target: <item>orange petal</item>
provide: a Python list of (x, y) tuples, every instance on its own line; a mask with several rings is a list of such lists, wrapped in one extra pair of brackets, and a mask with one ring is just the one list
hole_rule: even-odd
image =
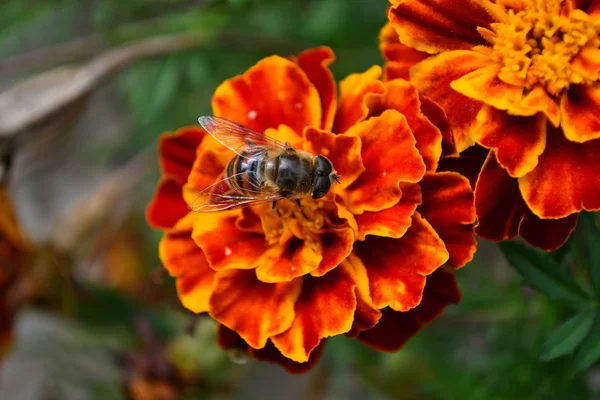
[(368, 116), (372, 103), (382, 96), (385, 92), (385, 85), (378, 79), (381, 75), (381, 67), (377, 66), (373, 66), (365, 72), (360, 74), (351, 74), (341, 81), (340, 86), (340, 99), (333, 130), (336, 133), (343, 133), (357, 123), (364, 120)]
[(316, 365), (321, 358), (326, 340), (321, 341), (320, 345), (313, 350), (308, 361), (303, 363), (297, 363), (283, 356), (271, 341), (267, 342), (266, 346), (260, 349), (254, 349), (248, 346), (244, 340), (236, 333), (223, 325), (218, 325), (217, 336), (219, 345), (226, 350), (240, 350), (247, 353), (251, 358), (258, 360), (278, 364), (283, 367), (286, 371), (292, 374), (300, 374), (306, 372)]
[(366, 235), (373, 235), (386, 237), (399, 238), (404, 235), (412, 223), (412, 216), (422, 201), (419, 184), (413, 183), (405, 183), (401, 185), (402, 195), (400, 200), (396, 205), (378, 212), (365, 212), (355, 217), (358, 227), (357, 240), (365, 240)]
[(425, 163), (427, 170), (432, 171), (436, 169), (438, 161), (441, 155), (441, 150), (442, 136), (439, 129), (425, 116), (421, 110), (421, 103), (417, 89), (407, 81), (400, 79), (386, 82), (387, 94), (382, 98), (380, 103), (374, 111), (374, 114), (379, 114), (387, 109), (395, 109), (404, 115), (411, 130), (416, 140), (416, 146)]
[(518, 187), (518, 180), (510, 176), (497, 162), (494, 156), (491, 152), (478, 179), (475, 195), (478, 224), (475, 232), (482, 238), (494, 241), (500, 241), (513, 238), (519, 234), (530, 244), (547, 251), (553, 251), (564, 244), (575, 227), (577, 219), (576, 214), (560, 219), (542, 219), (532, 214), (523, 200)]
[(311, 352), (320, 342), (324, 338), (341, 334), (350, 331), (356, 306), (355, 289), (356, 285), (350, 275), (341, 268), (336, 269), (319, 278), (305, 277), (301, 293), (295, 305), (295, 318), (290, 328), (286, 331), (271, 338), (272, 342), (285, 357), (297, 362), (307, 362)]
[(337, 98), (336, 83), (332, 73), (328, 67), (335, 61), (335, 55), (329, 47), (323, 46), (304, 51), (298, 57), (298, 64), (318, 91), (321, 101), (323, 120), (320, 126), (322, 129), (331, 130), (333, 126), (337, 105)]
[(365, 211), (379, 211), (395, 204), (400, 200), (401, 191), (398, 185), (401, 182), (418, 182), (425, 172), (425, 165), (415, 146), (416, 142), (405, 118), (395, 110), (387, 110), (381, 116), (371, 118), (354, 126), (346, 133), (350, 136), (357, 136), (361, 138), (362, 142), (361, 154), (363, 163), (366, 169), (360, 176), (342, 195), (346, 200), (346, 206), (355, 214), (359, 214)]
[(401, 42), (418, 50), (432, 54), (450, 50), (468, 50), (478, 45), (488, 45), (478, 32), (476, 27), (483, 27), (488, 28), (493, 19), (477, 1), (464, 1), (458, 4), (454, 1), (446, 0), (433, 0), (427, 1), (407, 0), (393, 5), (389, 10), (388, 17), (399, 36)]
[(323, 251), (323, 256), (318, 268), (309, 273), (313, 276), (322, 276), (337, 266), (351, 253), (355, 239), (354, 229), (349, 228), (330, 230), (324, 233), (321, 239)]
[(386, 61), (384, 68), (384, 81), (400, 78), (408, 80), (410, 77), (410, 68), (430, 55), (428, 53), (419, 51), (400, 43), (398, 35), (391, 24), (387, 23), (382, 29), (379, 36), (380, 45), (380, 49)]
[(356, 337), (362, 331), (373, 328), (377, 324), (381, 317), (381, 311), (376, 308), (371, 299), (370, 294), (368, 275), (365, 267), (361, 260), (355, 254), (351, 254), (339, 267), (344, 269), (347, 273), (351, 275), (356, 285), (356, 292), (355, 290), (357, 305), (351, 330), (346, 333), (347, 336)]
[(216, 89), (212, 103), (214, 115), (230, 119), (259, 132), (263, 132), (268, 128), (276, 128), (281, 124), (285, 124), (297, 132), (301, 132), (305, 126), (321, 126), (322, 112), (319, 94), (301, 67), (289, 60), (276, 56), (271, 56), (260, 61), (243, 74), (227, 80)]
[(559, 126), (561, 117), (560, 113), (560, 109), (555, 99), (548, 94), (543, 86), (537, 85), (524, 96), (519, 104), (515, 107), (511, 107), (508, 111), (509, 115), (526, 116), (532, 116), (541, 111), (555, 127)]
[(333, 189), (344, 189), (351, 185), (365, 170), (361, 157), (361, 140), (357, 137), (342, 135), (335, 135), (327, 131), (309, 127), (304, 132), (306, 140), (304, 150), (327, 157), (332, 163), (338, 174), (342, 176), (340, 185), (335, 185)]
[(212, 286), (216, 272), (207, 265), (206, 261), (202, 262), (199, 261), (195, 264), (189, 265), (186, 273), (177, 278), (176, 284), (178, 296), (183, 306), (193, 312), (198, 313), (207, 312), (209, 309), (209, 299), (212, 293)]
[(159, 183), (153, 198), (146, 208), (146, 219), (152, 228), (161, 229), (170, 229), (182, 218), (190, 211), (186, 203), (183, 198), (182, 191), (182, 185), (172, 178), (162, 178)]
[(406, 311), (418, 305), (421, 300), (426, 277), (446, 262), (449, 256), (443, 242), (429, 223), (416, 212), (412, 217), (413, 221), (412, 225), (403, 237), (398, 239), (370, 236), (363, 242), (356, 242), (354, 252), (364, 264), (367, 270), (370, 288), (370, 294), (374, 305), (378, 308), (389, 306), (393, 309), (399, 311)]
[(187, 182), (183, 188), (183, 197), (187, 204), (192, 205), (197, 198), (198, 193), (215, 182), (217, 178), (222, 179), (224, 170), (229, 161), (235, 154), (221, 146), (218, 150), (213, 146), (216, 141), (211, 137), (207, 137), (198, 149), (196, 158)]
[(498, 64), (493, 64), (473, 71), (450, 83), (450, 85), (453, 89), (469, 98), (481, 101), (498, 109), (502, 110), (506, 110), (519, 103), (523, 94), (523, 87), (514, 85), (508, 84), (499, 79), (498, 75), (502, 66)]
[(525, 201), (533, 213), (542, 218), (562, 218), (582, 210), (600, 210), (600, 156), (600, 139), (589, 141), (585, 143), (573, 143), (563, 137), (561, 130), (552, 129), (548, 131), (547, 148), (540, 158), (538, 165), (534, 170), (523, 177), (519, 178), (519, 187)]
[(423, 201), (418, 209), (420, 214), (429, 222), (443, 241), (449, 253), (448, 265), (454, 268), (460, 268), (472, 259), (476, 250), (476, 242), (474, 236), (474, 223), (476, 218), (474, 202), (474, 195), (468, 180), (463, 176), (454, 172), (442, 172), (438, 173), (427, 173), (419, 184), (421, 188)]
[(185, 184), (190, 173), (196, 157), (196, 149), (200, 144), (206, 133), (200, 126), (196, 127), (185, 127), (178, 130), (173, 134), (162, 134), (159, 140), (159, 158), (162, 170), (164, 174), (174, 179), (181, 185)]
[(454, 276), (441, 268), (428, 276), (422, 302), (416, 308), (406, 312), (398, 312), (388, 308), (384, 309), (380, 321), (372, 329), (361, 332), (358, 337), (360, 341), (380, 351), (389, 352), (394, 352), (398, 350), (413, 336), (442, 313), (449, 304), (456, 304), (462, 299)]
[(571, 141), (580, 143), (595, 139), (600, 138), (600, 83), (597, 82), (592, 85), (575, 85), (563, 94), (560, 105), (562, 118), (561, 123), (565, 137)]
[(227, 212), (217, 213), (204, 213), (196, 222), (194, 226), (193, 237), (195, 241), (203, 251), (211, 268), (216, 270), (233, 269), (249, 269), (257, 267), (256, 260), (266, 251), (268, 244), (263, 235), (252, 232), (242, 231), (237, 228), (236, 223), (239, 214), (239, 210)]
[(309, 273), (317, 268), (320, 264), (323, 257), (323, 251), (321, 243), (318, 239), (309, 241), (299, 239), (292, 235), (290, 240), (285, 243), (278, 243), (272, 246), (261, 255), (255, 263), (257, 265), (256, 272), (257, 278), (263, 282), (281, 282), (290, 281), (295, 278)]
[(573, 71), (585, 79), (591, 81), (596, 81), (599, 79), (600, 69), (600, 50), (597, 45), (591, 42), (580, 50), (580, 52), (571, 60), (570, 65)]
[(518, 177), (522, 176), (533, 170), (538, 163), (538, 159), (545, 149), (546, 143), (546, 117), (540, 113), (531, 117), (524, 117), (510, 116), (504, 111), (498, 110), (490, 106), (483, 106), (477, 118), (478, 122), (477, 131), (477, 142), (483, 146), (494, 150), (500, 164), (508, 171), (511, 176)]
[(257, 279), (254, 271), (231, 270), (217, 273), (213, 285), (213, 292), (209, 301), (209, 312), (211, 316), (224, 325), (235, 331), (253, 348), (263, 348), (266, 344), (268, 338), (289, 329), (294, 319), (294, 305), (300, 294), (302, 283), (302, 278), (287, 282), (271, 284), (262, 282)]
[(411, 68), (411, 83), (415, 85), (419, 91), (437, 103), (448, 112), (448, 119), (454, 135), (454, 141), (456, 148), (459, 153), (475, 143), (471, 135), (471, 129), (475, 124), (477, 115), (483, 104), (482, 102), (465, 96), (454, 90), (450, 85), (450, 83), (473, 71), (489, 65), (491, 62), (487, 56), (471, 51), (452, 51), (430, 57)]

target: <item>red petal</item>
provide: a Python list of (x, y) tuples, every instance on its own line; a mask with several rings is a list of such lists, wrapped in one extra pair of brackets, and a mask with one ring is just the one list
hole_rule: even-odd
[(519, 179), (519, 187), (525, 201), (534, 214), (542, 218), (562, 218), (582, 210), (596, 210), (600, 209), (600, 150), (600, 139), (581, 143), (573, 143), (564, 138), (561, 131), (553, 128), (549, 130), (546, 149), (539, 160), (538, 166), (530, 173)]
[(332, 50), (328, 47), (323, 46), (311, 49), (305, 51), (299, 55), (298, 60), (299, 65), (316, 88), (319, 94), (323, 111), (323, 120), (320, 128), (327, 130), (331, 130), (333, 126), (337, 105), (337, 98), (336, 83), (332, 73), (328, 66), (335, 61), (335, 56)]
[(480, 146), (476, 145), (464, 151), (459, 157), (442, 157), (439, 164), (438, 172), (450, 171), (451, 172), (457, 172), (468, 179), (472, 188), (474, 189), (480, 172), (485, 161), (490, 151)]
[(295, 305), (295, 318), (290, 328), (286, 331), (271, 338), (272, 342), (285, 357), (297, 362), (307, 362), (312, 351), (320, 342), (324, 338), (341, 334), (350, 331), (356, 306), (355, 289), (356, 285), (350, 275), (341, 268), (336, 269), (319, 278), (306, 277), (303, 284), (302, 291)]
[(448, 263), (452, 268), (460, 268), (472, 259), (476, 250), (476, 242), (474, 236), (474, 224), (476, 217), (474, 203), (474, 195), (468, 180), (460, 174), (451, 172), (443, 172), (439, 173), (427, 173), (420, 183), (423, 199), (422, 204), (419, 208), (419, 212), (431, 225), (444, 242), (450, 256)]
[(190, 173), (196, 157), (196, 150), (206, 133), (201, 127), (186, 127), (178, 130), (173, 134), (162, 134), (159, 140), (159, 158), (162, 170), (164, 174), (174, 179), (181, 185), (185, 184)]
[(386, 61), (384, 68), (384, 80), (390, 80), (399, 78), (408, 80), (410, 77), (410, 68), (430, 55), (428, 53), (422, 52), (400, 43), (398, 36), (392, 25), (388, 23), (381, 29), (379, 37), (381, 51)]
[(482, 238), (495, 241), (514, 238), (519, 233), (529, 244), (547, 251), (552, 251), (563, 245), (566, 241), (575, 227), (577, 219), (577, 214), (560, 219), (542, 219), (532, 214), (523, 200), (518, 187), (518, 180), (509, 176), (507, 172), (498, 164), (493, 154), (491, 153), (483, 168), (475, 192), (476, 206), (478, 221), (476, 232)]
[(373, 328), (377, 324), (381, 317), (381, 311), (376, 308), (371, 299), (370, 294), (368, 275), (365, 267), (361, 260), (356, 255), (352, 254), (339, 266), (352, 276), (357, 285), (355, 293), (357, 302), (351, 331), (346, 333), (346, 336), (355, 337), (362, 331)]
[(451, 129), (447, 115), (443, 108), (425, 95), (420, 94), (421, 108), (422, 113), (440, 130), (442, 137), (442, 152), (443, 156), (458, 155), (458, 154), (454, 140), (454, 136)]
[(309, 127), (304, 132), (306, 140), (304, 150), (327, 157), (332, 163), (338, 174), (341, 175), (341, 184), (334, 186), (334, 190), (338, 188), (344, 189), (351, 185), (365, 170), (361, 156), (361, 140), (357, 137), (342, 135), (335, 135), (327, 131)]
[(265, 282), (279, 282), (290, 281), (295, 278), (309, 273), (319, 267), (323, 256), (323, 251), (322, 246), (319, 240), (302, 240), (293, 236), (285, 243), (277, 243), (263, 253), (255, 262), (256, 267), (256, 275), (259, 280)]
[(366, 169), (354, 183), (345, 191), (340, 194), (346, 199), (346, 206), (355, 214), (359, 214), (365, 211), (379, 211), (397, 203), (401, 198), (400, 182), (419, 182), (425, 171), (425, 165), (415, 146), (416, 142), (405, 118), (395, 110), (386, 110), (381, 116), (371, 118), (352, 127), (346, 134), (360, 137), (362, 141), (361, 154), (363, 163)]
[(492, 18), (477, 1), (452, 0), (406, 0), (391, 7), (388, 14), (389, 19), (400, 37), (401, 42), (418, 50), (430, 53), (436, 53), (451, 50), (469, 50), (477, 45), (489, 45), (477, 31), (476, 27), (484, 27), (489, 28), (489, 24), (493, 22)]
[(508, 171), (511, 176), (518, 177), (522, 176), (534, 169), (538, 162), (538, 158), (544, 151), (546, 144), (546, 132), (547, 120), (543, 113), (530, 117), (522, 117), (510, 116), (504, 111), (498, 110), (490, 106), (484, 106), (478, 115), (477, 142), (487, 148), (495, 150), (498, 162)]
[[(471, 129), (475, 124), (477, 115), (483, 104), (482, 102), (467, 97), (455, 91), (449, 84), (455, 80), (473, 71), (489, 65), (491, 61), (487, 56), (471, 51), (454, 51), (442, 53), (429, 58), (414, 66), (411, 70), (411, 81), (419, 91), (437, 103), (449, 113), (448, 117), (454, 136), (454, 140), (458, 153), (475, 144), (471, 135)], [(457, 112), (448, 112), (453, 109)]]
[(211, 267), (216, 270), (231, 269), (250, 269), (256, 267), (256, 260), (266, 251), (268, 244), (263, 235), (239, 230), (235, 224), (238, 217), (238, 211), (222, 213), (205, 213), (195, 223), (193, 235), (194, 240), (203, 251)]
[(340, 84), (340, 98), (333, 131), (336, 133), (343, 133), (353, 126), (367, 117), (370, 111), (370, 105), (384, 94), (386, 90), (384, 84), (378, 79), (381, 75), (381, 68), (378, 66), (374, 66), (362, 74), (352, 74), (346, 77)]
[(157, 229), (170, 229), (182, 218), (190, 211), (186, 203), (183, 198), (182, 191), (182, 185), (175, 180), (170, 178), (163, 178), (159, 183), (153, 198), (146, 208), (146, 218), (150, 226)]
[(561, 110), (561, 124), (565, 137), (571, 141), (580, 143), (600, 138), (600, 82), (589, 86), (585, 85), (575, 85), (562, 95), (560, 106)]
[(403, 347), (406, 342), (426, 325), (442, 313), (449, 304), (455, 304), (459, 302), (461, 297), (457, 284), (453, 275), (441, 269), (439, 269), (428, 277), (422, 302), (414, 309), (407, 312), (398, 312), (389, 308), (383, 309), (383, 314), (379, 322), (374, 328), (361, 332), (359, 336), (360, 341), (380, 351), (394, 352)]
[(356, 242), (354, 251), (364, 264), (367, 270), (370, 288), (370, 295), (376, 308), (382, 308), (388, 306), (397, 311), (406, 311), (418, 305), (421, 300), (426, 277), (442, 265), (448, 260), (449, 255), (442, 241), (428, 222), (417, 213), (413, 215), (413, 222), (410, 228), (402, 238), (398, 239), (370, 236), (364, 242)]
[(381, 100), (372, 114), (380, 114), (387, 109), (395, 109), (404, 115), (411, 130), (416, 140), (416, 146), (425, 163), (427, 170), (432, 171), (436, 169), (438, 161), (441, 155), (441, 150), (442, 136), (439, 129), (421, 112), (421, 103), (417, 89), (408, 82), (401, 79), (394, 80), (386, 82), (387, 94)]
[(289, 282), (272, 284), (259, 281), (256, 277), (254, 271), (233, 270), (220, 272), (215, 276), (214, 289), (209, 302), (209, 312), (211, 316), (224, 325), (235, 331), (253, 348), (261, 348), (265, 346), (268, 338), (289, 329), (294, 319), (294, 305), (300, 293), (302, 285), (302, 278)]
[(366, 235), (372, 235), (396, 238), (401, 238), (412, 224), (412, 216), (422, 201), (419, 184), (413, 183), (406, 183), (402, 185), (402, 196), (400, 200), (396, 205), (378, 212), (365, 212), (355, 217), (358, 227), (357, 240), (365, 240)]
[(310, 272), (311, 276), (322, 276), (337, 266), (351, 253), (355, 239), (354, 230), (350, 228), (342, 228), (344, 229), (339, 229), (327, 231), (321, 238), (323, 250), (323, 257), (317, 269)]
[(260, 61), (243, 75), (237, 76), (226, 81), (217, 88), (213, 97), (213, 111), (216, 116), (224, 117), (244, 125), (259, 132), (263, 132), (268, 128), (276, 128), (281, 124), (285, 124), (297, 132), (301, 132), (305, 126), (321, 126), (322, 113), (321, 102), (317, 90), (310, 81), (304, 71), (296, 64), (286, 59), (276, 56), (271, 56)]

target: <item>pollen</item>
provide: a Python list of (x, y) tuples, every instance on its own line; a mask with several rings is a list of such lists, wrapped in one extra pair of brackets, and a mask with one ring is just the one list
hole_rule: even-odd
[(591, 84), (592, 80), (583, 76), (574, 68), (572, 61), (583, 48), (599, 49), (600, 23), (594, 21), (583, 11), (569, 8), (567, 3), (556, 0), (529, 0), (530, 8), (518, 12), (502, 6), (504, 1), (498, 0), (495, 4), (488, 1), (481, 2), (484, 6), (498, 22), (491, 24), (492, 31), (482, 28), (478, 29), (483, 37), (493, 45), (492, 60), (502, 65), (499, 77), (504, 82), (524, 87), (527, 91), (538, 85), (542, 85), (551, 96), (558, 96), (572, 84)]
[(329, 224), (328, 212), (326, 212), (326, 202), (319, 200), (307, 199), (303, 199), (299, 207), (295, 201), (287, 200), (279, 201), (276, 210), (270, 210), (263, 213), (261, 217), (266, 236), (268, 242), (273, 244), (278, 242), (287, 240), (293, 236), (309, 243), (316, 240), (325, 230)]

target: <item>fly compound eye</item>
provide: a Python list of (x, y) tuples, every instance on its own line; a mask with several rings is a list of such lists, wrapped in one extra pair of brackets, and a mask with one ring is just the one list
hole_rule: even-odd
[(326, 195), (329, 191), (331, 186), (331, 182), (328, 176), (317, 176), (313, 189), (311, 197), (314, 199), (318, 199)]
[(321, 156), (317, 156), (316, 159), (316, 173), (317, 177), (328, 177), (333, 171), (333, 167), (331, 162), (325, 157)]

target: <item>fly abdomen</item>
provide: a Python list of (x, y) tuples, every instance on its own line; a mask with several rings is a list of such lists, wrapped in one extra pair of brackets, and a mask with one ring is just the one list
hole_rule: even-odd
[(226, 173), (227, 177), (235, 176), (231, 183), (232, 189), (238, 192), (255, 192), (261, 188), (264, 183), (264, 171), (267, 152), (262, 149), (250, 149), (243, 152), (242, 154), (235, 157), (230, 161), (226, 169)]

